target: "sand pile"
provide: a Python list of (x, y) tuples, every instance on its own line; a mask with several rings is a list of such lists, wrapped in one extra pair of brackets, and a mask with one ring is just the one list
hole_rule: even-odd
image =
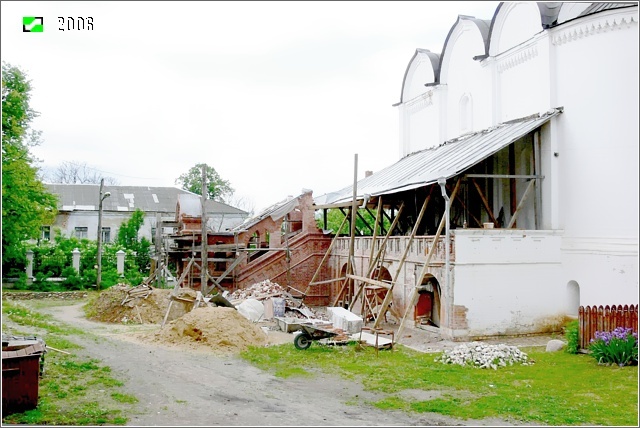
[[(169, 297), (173, 290), (148, 287), (148, 290), (140, 290), (140, 287), (133, 287), (123, 284), (119, 284), (102, 291), (96, 299), (90, 303), (88, 310), (89, 318), (93, 320), (112, 323), (161, 324), (167, 310), (170, 301)], [(171, 306), (168, 321), (181, 317), (193, 307), (192, 303), (175, 300)], [(178, 296), (190, 300), (196, 299), (196, 292), (191, 289), (179, 289)]]
[(240, 314), (237, 310), (227, 307), (221, 307), (203, 306), (195, 309), (179, 318), (168, 323), (158, 332), (145, 335), (149, 341), (173, 347), (185, 347), (195, 350), (203, 350), (219, 354), (229, 354), (244, 351), (250, 346), (267, 346), (267, 334), (259, 327)]

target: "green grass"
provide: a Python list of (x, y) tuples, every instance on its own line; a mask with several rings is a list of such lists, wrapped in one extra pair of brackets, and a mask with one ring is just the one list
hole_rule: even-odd
[[(125, 425), (129, 419), (122, 413), (131, 409), (138, 400), (132, 396), (121, 393), (117, 389), (124, 385), (121, 381), (111, 376), (111, 368), (104, 366), (98, 360), (49, 350), (44, 357), (44, 374), (39, 383), (37, 408), (21, 413), (15, 413), (2, 418), (2, 424), (55, 425)], [(21, 336), (37, 336), (43, 338), (47, 346), (68, 352), (83, 349), (68, 337), (86, 333), (81, 330), (53, 321), (52, 317), (31, 310), (20, 304), (3, 301), (3, 316), (20, 325), (20, 329), (12, 329), (11, 334)], [(3, 331), (9, 330), (3, 324)]]
[(48, 334), (69, 335), (80, 335), (85, 333), (82, 330), (56, 322), (52, 316), (34, 311), (19, 303), (3, 301), (2, 306), (2, 311), (3, 315), (8, 317), (14, 322), (18, 324), (46, 331)]
[[(286, 377), (300, 373), (306, 376), (322, 373), (335, 373), (345, 378), (361, 381), (366, 390), (384, 393), (385, 397), (370, 404), (382, 409), (411, 411), (419, 413), (433, 412), (465, 419), (499, 418), (519, 422), (550, 425), (595, 425), (638, 426), (638, 366), (616, 367), (600, 365), (589, 355), (560, 352), (548, 353), (539, 348), (522, 348), (535, 363), (530, 366), (515, 365), (492, 370), (441, 364), (434, 361), (439, 354), (423, 354), (398, 345), (393, 351), (383, 350), (376, 356), (374, 348), (354, 345), (334, 347), (315, 345), (304, 351), (299, 351), (289, 344), (264, 348), (252, 348), (241, 355), (251, 363), (278, 376)], [(438, 397), (428, 400), (409, 399), (399, 393), (410, 389), (439, 392)]]

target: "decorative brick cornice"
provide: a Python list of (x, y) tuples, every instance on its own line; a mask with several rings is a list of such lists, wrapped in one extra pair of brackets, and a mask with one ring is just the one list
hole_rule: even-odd
[(498, 60), (497, 65), (497, 69), (499, 73), (501, 73), (509, 69), (513, 68), (526, 62), (539, 55), (538, 51), (537, 46), (532, 46), (513, 53), (503, 58)]
[(638, 24), (638, 20), (631, 16), (626, 17), (608, 18), (598, 22), (594, 22), (567, 30), (552, 37), (552, 43), (555, 47), (590, 36), (611, 31), (626, 29)]

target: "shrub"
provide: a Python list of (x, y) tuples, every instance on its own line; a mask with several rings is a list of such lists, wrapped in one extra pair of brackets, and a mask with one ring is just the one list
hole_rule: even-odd
[(599, 331), (595, 333), (595, 339), (591, 340), (589, 347), (592, 356), (597, 360), (599, 364), (615, 364), (619, 366), (634, 365), (638, 365), (638, 335), (630, 328), (618, 327), (611, 332)]
[(565, 328), (565, 336), (567, 343), (566, 352), (572, 354), (577, 354), (579, 350), (579, 320), (573, 320), (568, 323)]
[(85, 283), (86, 279), (79, 275), (75, 268), (71, 267), (63, 268), (62, 275), (66, 278), (61, 284), (68, 290), (84, 290), (87, 284)]

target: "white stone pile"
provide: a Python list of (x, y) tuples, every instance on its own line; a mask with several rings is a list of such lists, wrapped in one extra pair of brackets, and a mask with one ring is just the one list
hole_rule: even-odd
[(268, 303), (267, 301), (274, 298), (280, 298), (284, 299), (285, 307), (285, 316), (293, 318), (305, 319), (310, 318), (327, 319), (327, 316), (308, 307), (299, 300), (294, 298), (286, 289), (277, 283), (268, 279), (254, 284), (246, 288), (237, 290), (225, 297), (237, 307), (248, 301), (254, 300), (264, 303)]
[(252, 298), (260, 300), (274, 296), (280, 296), (285, 293), (285, 289), (278, 284), (267, 279), (263, 281), (253, 284), (251, 286), (244, 289), (237, 290), (230, 294), (229, 299), (234, 300)]
[(436, 362), (440, 362), (444, 364), (456, 364), (464, 366), (468, 365), (479, 368), (491, 368), (495, 370), (500, 367), (510, 366), (517, 363), (524, 365), (529, 365), (534, 364), (529, 359), (527, 354), (521, 351), (515, 346), (511, 346), (504, 344), (490, 345), (480, 342), (472, 342), (467, 344), (462, 344), (451, 350), (444, 351), (440, 357), (436, 358)]

